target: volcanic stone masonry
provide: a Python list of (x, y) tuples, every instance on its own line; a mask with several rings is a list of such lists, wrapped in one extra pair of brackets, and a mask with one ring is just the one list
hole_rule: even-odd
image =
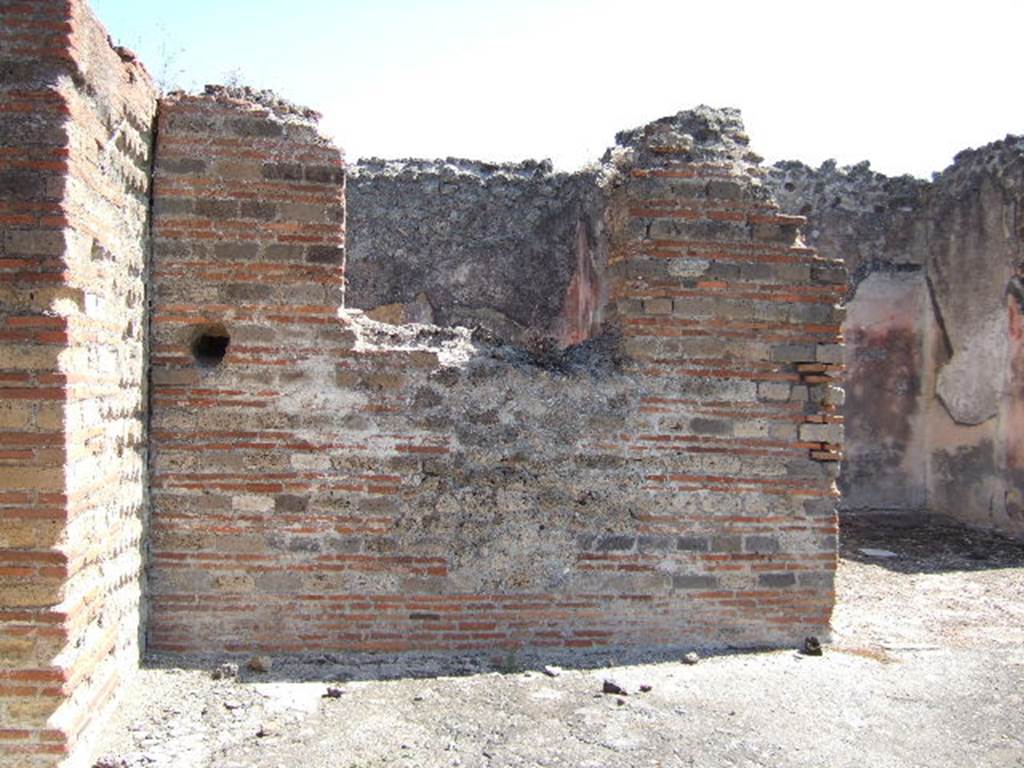
[(539, 349), (549, 342), (562, 347), (585, 340), (598, 330), (604, 297), (599, 295), (596, 246), (603, 236), (605, 199), (595, 170), (553, 174), (549, 161), (496, 164), (449, 158), (444, 161), (362, 160), (349, 169), (347, 184), (349, 225), (346, 253), (347, 306), (368, 310), (370, 318), (393, 322), (417, 322), (484, 327), (516, 345)]

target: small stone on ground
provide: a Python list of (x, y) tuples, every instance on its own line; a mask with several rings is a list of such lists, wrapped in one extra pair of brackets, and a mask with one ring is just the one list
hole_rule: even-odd
[(615, 680), (610, 678), (608, 678), (603, 681), (602, 692), (606, 694), (623, 695), (628, 695), (628, 692), (624, 686)]
[(252, 657), (248, 662), (247, 665), (250, 670), (259, 673), (268, 673), (272, 668), (273, 662), (270, 656), (262, 655)]

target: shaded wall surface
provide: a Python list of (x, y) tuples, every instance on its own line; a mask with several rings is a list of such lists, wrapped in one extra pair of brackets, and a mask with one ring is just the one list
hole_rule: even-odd
[(841, 478), (845, 503), (849, 508), (930, 509), (1018, 536), (1024, 535), (1020, 449), (1021, 414), (1020, 343), (1021, 275), (1024, 262), (1021, 202), (1024, 191), (1024, 139), (1011, 137), (958, 155), (953, 164), (930, 183), (907, 178), (889, 179), (863, 165), (840, 169), (829, 163), (815, 170), (794, 162), (774, 166), (769, 179), (784, 208), (809, 215), (808, 241), (829, 256), (846, 255), (851, 274), (848, 317), (844, 330), (848, 346), (849, 426), (846, 463)]
[(437, 160), (364, 160), (351, 167), (348, 180), (347, 306), (368, 310), (371, 318), (392, 322), (412, 322), (481, 326), (514, 343), (540, 348), (551, 343), (565, 346), (587, 339), (599, 328), (604, 297), (597, 281), (607, 255), (602, 251), (604, 198), (594, 172), (553, 173), (549, 163), (529, 161), (516, 164), (492, 164), (459, 159)]
[[(162, 103), (155, 171), (150, 649), (172, 652), (473, 651), (493, 649), (789, 643), (808, 634), (827, 633), (835, 560), (834, 477), (842, 431), (831, 383), (839, 368), (837, 300), (845, 288), (845, 270), (794, 243), (798, 219), (778, 214), (748, 154), (737, 114), (703, 109), (622, 134), (594, 197), (608, 200), (601, 214), (607, 297), (603, 324), (586, 342), (558, 351), (504, 343), (489, 332), (421, 324), (395, 326), (341, 306), (344, 180), (340, 155), (316, 137), (313, 126), (277, 106), (254, 103), (244, 95), (213, 91), (209, 96), (173, 98)], [(346, 300), (359, 304), (357, 280)]]
[(0, 2), (0, 317), (0, 735), (0, 765), (21, 767), (85, 763), (93, 724), (102, 720), (121, 681), (137, 666), (141, 612), (141, 545), (145, 504), (145, 269), (151, 128), (156, 99), (145, 72), (128, 53), (110, 48), (105, 30), (79, 2)]

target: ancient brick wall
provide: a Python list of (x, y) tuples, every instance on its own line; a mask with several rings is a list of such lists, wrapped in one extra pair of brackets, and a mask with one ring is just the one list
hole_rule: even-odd
[(0, 241), (0, 382), (0, 685), (0, 766), (50, 766), (65, 757), (72, 766), (86, 759), (90, 724), (103, 718), (119, 683), (138, 665), (145, 452), (144, 278), (147, 224), (150, 133), (156, 98), (144, 70), (126, 53), (111, 49), (104, 29), (80, 2), (1, 2), (0, 11), (0, 221), (4, 235)]
[(837, 373), (838, 299), (846, 274), (794, 241), (798, 219), (779, 215), (764, 191), (735, 113), (688, 112), (625, 135), (605, 166), (609, 247), (609, 320), (593, 338), (559, 352), (505, 344), (483, 331), (375, 322), (356, 309), (339, 313), (344, 195), (340, 155), (318, 139), (312, 125), (281, 104), (254, 104), (250, 94), (215, 91), (203, 98), (173, 97), (161, 109), (155, 173), (150, 649), (175, 652), (468, 651), (495, 649), (783, 643), (827, 631), (835, 556), (833, 476), (842, 431), (830, 378)]
[[(307, 115), (275, 102), (260, 104), (227, 89), (202, 97), (177, 96), (162, 100), (158, 128), (160, 138), (154, 170), (151, 467), (152, 510), (149, 648), (221, 651), (232, 646), (288, 645), (292, 650), (314, 649), (317, 642), (287, 628), (301, 625), (306, 614), (301, 597), (319, 601), (316, 583), (298, 590), (286, 540), (292, 531), (333, 531), (344, 520), (316, 506), (353, 485), (378, 487), (371, 470), (333, 476), (322, 471), (331, 446), (347, 454), (348, 435), (333, 431), (328, 415), (298, 397), (303, 391), (313, 404), (335, 401), (334, 370), (351, 345), (350, 335), (336, 320), (343, 292), (344, 179), (341, 155), (318, 136)], [(359, 514), (349, 524), (366, 525)]]
[(346, 273), (350, 307), (367, 310), (372, 318), (387, 321), (483, 326), (512, 343), (536, 347), (552, 343), (564, 346), (587, 339), (599, 327), (603, 288), (593, 278), (601, 272), (606, 258), (603, 225), (604, 199), (593, 170), (574, 173), (554, 173), (549, 162), (495, 164), (448, 158), (440, 161), (363, 159), (350, 168), (347, 187), (348, 237)]
[(1017, 435), (1021, 434), (1020, 284), (1024, 253), (1021, 200), (1024, 195), (1024, 141), (1016, 136), (959, 154), (952, 165), (930, 183), (906, 178), (889, 179), (863, 165), (839, 170), (831, 163), (816, 170), (797, 163), (782, 163), (773, 169), (770, 182), (786, 210), (805, 211), (810, 218), (808, 238), (824, 255), (846, 256), (851, 266), (849, 316), (845, 329), (849, 356), (847, 457), (841, 479), (845, 504), (852, 509), (932, 510), (1017, 536), (1024, 535), (1024, 463)]

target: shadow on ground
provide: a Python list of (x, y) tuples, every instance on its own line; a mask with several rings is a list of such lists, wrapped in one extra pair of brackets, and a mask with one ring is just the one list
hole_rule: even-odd
[(324, 653), (289, 656), (275, 655), (266, 671), (253, 670), (248, 663), (255, 657), (235, 656), (149, 654), (143, 662), (143, 668), (150, 670), (204, 670), (215, 676), (222, 664), (237, 664), (238, 671), (229, 675), (242, 683), (272, 683), (385, 681), (467, 677), (484, 674), (515, 675), (533, 672), (544, 676), (544, 669), (554, 667), (557, 672), (586, 672), (616, 667), (679, 663), (689, 654), (702, 661), (714, 658), (765, 653), (789, 649), (796, 652), (800, 649), (788, 646), (774, 647), (761, 646), (710, 648), (702, 647), (696, 652), (692, 645), (667, 648), (643, 649), (607, 649), (585, 652), (556, 649), (533, 649), (511, 652), (432, 654), (405, 653), (389, 654)]
[[(1007, 538), (993, 532), (970, 528), (952, 519), (929, 513), (875, 512), (847, 512), (840, 515), (840, 557), (860, 563), (876, 565), (898, 573), (936, 573), (1024, 567), (1024, 542)], [(892, 556), (873, 554), (863, 550), (878, 550), (889, 552)]]

